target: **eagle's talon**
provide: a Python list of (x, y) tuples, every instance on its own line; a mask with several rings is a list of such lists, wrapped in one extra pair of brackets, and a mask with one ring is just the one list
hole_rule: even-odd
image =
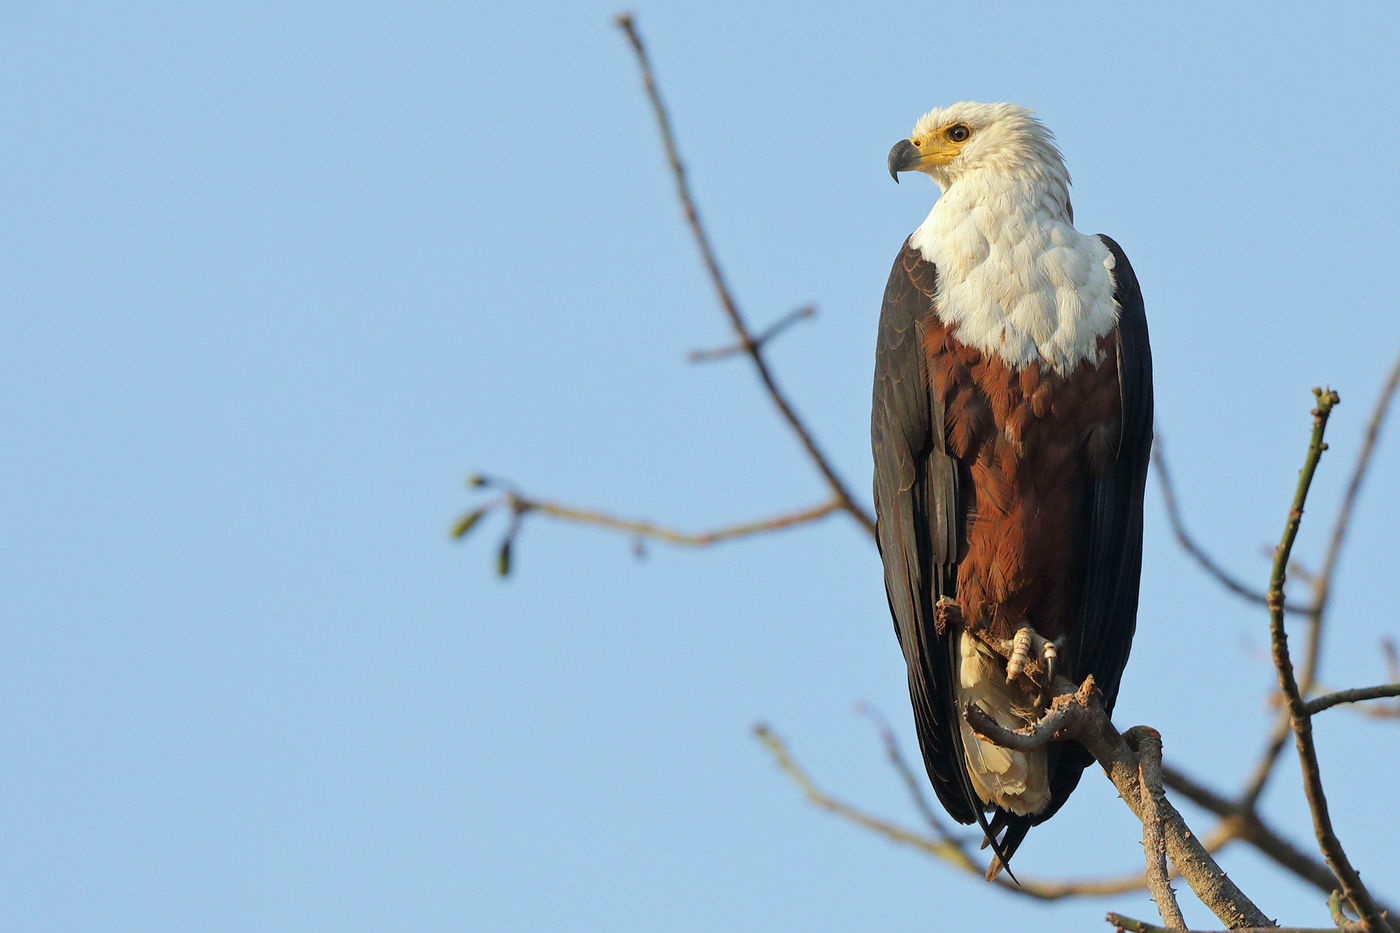
[(1013, 640), (1011, 652), (1006, 665), (1006, 683), (1012, 683), (1014, 679), (1022, 674), (1028, 660), (1032, 644), (1036, 634), (1031, 628), (1022, 626), (1016, 633)]
[(943, 635), (950, 625), (961, 626), (962, 620), (959, 604), (952, 597), (942, 596), (937, 601), (935, 605), (935, 627), (938, 634)]

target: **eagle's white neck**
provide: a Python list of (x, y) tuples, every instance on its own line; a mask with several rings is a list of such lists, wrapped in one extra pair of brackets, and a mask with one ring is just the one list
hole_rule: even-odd
[(1070, 223), (1067, 175), (1057, 161), (1053, 167), (1037, 166), (1035, 171), (974, 171), (952, 180), (937, 179), (944, 192), (910, 241), (937, 268), (938, 284), (934, 310), (959, 341), (1003, 360), (1017, 370), (1033, 363), (1067, 374), (1082, 361), (1100, 362), (1098, 340), (1118, 324), (1118, 310), (1113, 301), (1112, 254), (1099, 238), (1080, 235)]

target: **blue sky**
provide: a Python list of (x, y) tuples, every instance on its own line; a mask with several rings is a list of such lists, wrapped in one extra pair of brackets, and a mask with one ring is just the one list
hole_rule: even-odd
[[(631, 58), (605, 4), (46, 4), (10, 11), (0, 42), (7, 171), (0, 175), (0, 280), (7, 328), (0, 344), (0, 508), (6, 525), (0, 631), (0, 891), (10, 929), (835, 930), (1039, 923), (1041, 929), (1093, 929), (1105, 909), (1150, 916), (1146, 895), (1048, 907), (1008, 896), (810, 809), (748, 735), (767, 720), (829, 789), (892, 818), (916, 819), (855, 701), (881, 708), (912, 750), (912, 723), (873, 548), (847, 519), (699, 553), (655, 547), (636, 561), (625, 538), (531, 520), (507, 582), (491, 574), (498, 519), (454, 545), (446, 528), (480, 499), (461, 479), (483, 469), (540, 494), (697, 529), (818, 502), (824, 489), (740, 362), (689, 366), (685, 353), (729, 339), (680, 218)], [(1080, 227), (1119, 239), (1144, 285), (1156, 359), (1158, 420), (1191, 525), (1230, 569), (1262, 586), (1302, 455), (1313, 384), (1331, 383), (1343, 396), (1297, 553), (1315, 564), (1374, 397), (1400, 344), (1393, 7), (1384, 5), (964, 6), (665, 4), (637, 7), (700, 201), (737, 294), (756, 325), (811, 301), (821, 313), (773, 347), (776, 372), (853, 488), (867, 490), (869, 382), (877, 306), (894, 250), (933, 204), (932, 185), (889, 183), (883, 156), (925, 109), (963, 98), (1034, 105), (1065, 149)], [(1174, 548), (1155, 492), (1149, 499), (1143, 608), (1116, 719), (1160, 728), (1170, 760), (1231, 787), (1249, 771), (1269, 720), (1266, 618), (1214, 590)], [(1378, 640), (1398, 632), (1382, 586), (1392, 573), (1400, 441), (1386, 433), (1340, 571), (1322, 677), (1338, 687), (1383, 680)], [(1400, 862), (1378, 827), (1397, 818), (1375, 777), (1397, 770), (1395, 728), (1338, 709), (1319, 720), (1318, 736), (1339, 833), (1368, 880), (1395, 878)], [(1137, 828), (1093, 773), (1054, 822), (1032, 834), (1016, 861), (1029, 876), (1121, 871), (1140, 862)], [(1271, 916), (1324, 924), (1322, 899), (1239, 849), (1224, 863)], [(1304, 844), (1310, 831), (1291, 761), (1265, 796), (1266, 814)]]

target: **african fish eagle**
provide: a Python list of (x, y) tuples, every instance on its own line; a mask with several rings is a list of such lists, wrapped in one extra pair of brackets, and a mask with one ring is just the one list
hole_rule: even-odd
[(928, 217), (903, 244), (887, 284), (879, 323), (872, 412), (875, 504), (888, 601), (906, 664), (919, 741), (929, 778), (950, 816), (963, 823), (978, 822), (994, 852), (988, 879), (1004, 868), (1028, 832), (1061, 808), (1092, 758), (1076, 743), (1058, 743), (1034, 752), (1016, 752), (978, 739), (962, 714), (974, 702), (1005, 728), (1020, 729), (1042, 716), (1048, 696), (963, 625), (1015, 644), (1037, 634), (1054, 646), (1042, 659), (1076, 683), (1091, 674), (1111, 713), (1135, 626), (1141, 564), (1143, 494), (1152, 437), (1153, 403), (1148, 333), (1139, 285), (1122, 249), (1108, 236), (1084, 236), (1072, 226), (1070, 179), (1052, 134), (1028, 109), (1006, 103), (962, 102), (926, 113), (888, 155), (890, 175), (913, 170), (929, 174), (942, 191)]

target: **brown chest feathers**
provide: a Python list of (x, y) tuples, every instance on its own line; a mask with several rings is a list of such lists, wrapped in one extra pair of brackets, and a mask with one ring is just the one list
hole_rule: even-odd
[(1113, 332), (1099, 339), (1100, 363), (1083, 362), (1066, 375), (1032, 365), (1015, 372), (1008, 364), (960, 343), (931, 315), (921, 334), (932, 389), (944, 400), (946, 450), (963, 464), (963, 548), (957, 581), (957, 598), (965, 618), (986, 621), (1001, 638), (1028, 624), (1046, 638), (1060, 638), (1073, 616), (1083, 571), (1081, 538), (1085, 532), (1091, 480), (1109, 467), (1116, 456), (1121, 430), (1116, 341)]

